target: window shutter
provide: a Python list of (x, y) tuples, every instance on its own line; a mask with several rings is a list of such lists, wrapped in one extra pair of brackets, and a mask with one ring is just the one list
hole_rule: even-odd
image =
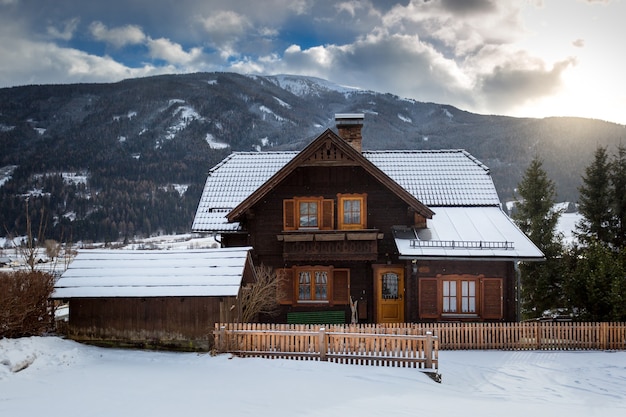
[(284, 305), (290, 305), (294, 304), (294, 289), (293, 270), (285, 268), (283, 269), (277, 269), (277, 279), (279, 279), (278, 293), (277, 296), (279, 304)]
[(284, 227), (283, 225), (284, 230), (296, 230), (295, 215), (295, 202), (293, 199), (283, 200), (283, 213)]
[(501, 278), (482, 278), (482, 319), (503, 319), (502, 279)]
[(439, 310), (438, 306), (439, 302), (438, 287), (438, 280), (435, 278), (420, 278), (419, 283), (419, 310), (420, 318), (439, 318)]
[(331, 304), (336, 305), (348, 305), (350, 302), (349, 270), (350, 269), (334, 269), (333, 273), (331, 298)]
[(367, 219), (368, 215), (367, 208), (367, 194), (363, 194), (362, 197), (363, 197), (361, 201), (361, 226), (362, 230), (367, 228)]
[(331, 199), (322, 199), (322, 208), (321, 219), (320, 230), (334, 230), (334, 201)]

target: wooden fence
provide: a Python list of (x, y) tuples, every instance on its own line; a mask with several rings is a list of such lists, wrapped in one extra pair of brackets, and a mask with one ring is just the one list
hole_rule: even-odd
[(408, 326), (421, 332), (430, 331), (439, 337), (439, 348), (443, 350), (495, 349), (504, 350), (626, 350), (626, 323), (604, 322), (589, 323), (581, 322), (523, 322), (521, 323), (426, 323), (398, 325), (401, 332), (405, 332), (404, 327)]
[(382, 328), (344, 325), (308, 325), (232, 324), (216, 324), (215, 337), (215, 347), (218, 352), (227, 352), (246, 357), (284, 358), (291, 359), (331, 361), (331, 362), (366, 365), (408, 367), (434, 370), (438, 370), (438, 338), (429, 331), (423, 334), (395, 334)]
[[(437, 337), (436, 342), (437, 350), (482, 350), (487, 349), (510, 350), (626, 350), (626, 322), (599, 322), (595, 323), (575, 322), (525, 322), (521, 323), (405, 323), (383, 324), (325, 325), (325, 332), (407, 336), (425, 336), (426, 332), (430, 332)], [(317, 336), (309, 335), (300, 339), (294, 336), (286, 337), (285, 341), (277, 334), (263, 336), (266, 341), (260, 342), (262, 347), (241, 348), (240, 350), (273, 350), (284, 352), (291, 351), (296, 355), (307, 352), (304, 346)], [(317, 335), (320, 326), (305, 325), (263, 324), (225, 324), (227, 329), (233, 329), (256, 331), (288, 331), (313, 332)], [(381, 343), (374, 343), (364, 336), (363, 341), (353, 342), (366, 347), (373, 345), (372, 349), (380, 349)], [(216, 346), (220, 340), (216, 331)], [(350, 346), (349, 342), (336, 342), (342, 344)], [(258, 336), (247, 336), (253, 339)], [(244, 336), (239, 335), (237, 341)], [(222, 326), (217, 324), (217, 330)], [(348, 340), (349, 336), (342, 336)], [(229, 341), (236, 340), (231, 337)], [(379, 355), (374, 351), (373, 355)]]

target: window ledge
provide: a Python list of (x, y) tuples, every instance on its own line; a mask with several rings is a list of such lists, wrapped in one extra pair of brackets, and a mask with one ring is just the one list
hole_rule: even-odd
[(297, 304), (300, 305), (313, 305), (317, 304), (322, 305), (328, 305), (330, 301), (326, 300), (297, 300)]

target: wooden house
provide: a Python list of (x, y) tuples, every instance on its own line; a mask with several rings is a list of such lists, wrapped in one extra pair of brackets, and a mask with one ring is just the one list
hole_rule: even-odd
[(206, 351), (213, 347), (212, 331), (216, 322), (237, 321), (240, 311), (238, 297), (243, 283), (253, 280), (253, 270), (249, 256), (249, 248), (239, 247), (228, 249), (169, 251), (149, 250), (82, 250), (56, 283), (52, 298), (69, 302), (68, 336), (72, 339), (93, 344)]
[(210, 171), (192, 227), (193, 231), (220, 234), (223, 247), (251, 246), (253, 263), (272, 266), (283, 279), (282, 313), (276, 320), (286, 322), (323, 322), (356, 320), (370, 323), (437, 321), (513, 321), (517, 319), (518, 261), (541, 261), (544, 255), (514, 224), (503, 211), (488, 168), (463, 150), (420, 151), (363, 151), (361, 134), (364, 116), (360, 114), (336, 114), (337, 132), (325, 131), (300, 152), (277, 152), (233, 153)]

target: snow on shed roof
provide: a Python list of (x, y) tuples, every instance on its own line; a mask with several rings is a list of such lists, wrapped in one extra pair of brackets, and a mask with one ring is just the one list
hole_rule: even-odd
[[(362, 155), (421, 202), (430, 207), (447, 206), (496, 206), (500, 204), (498, 195), (487, 167), (464, 150), (410, 150), (406, 151), (364, 151)], [(232, 154), (219, 164), (210, 170), (192, 227), (193, 231), (235, 231), (239, 229), (239, 223), (228, 223), (225, 216), (295, 157), (299, 152), (243, 152)]]
[(204, 250), (167, 251), (149, 250), (89, 250), (81, 251), (56, 283), (52, 298), (60, 299), (94, 297), (154, 297), (177, 296), (237, 296), (248, 257), (249, 247)]

